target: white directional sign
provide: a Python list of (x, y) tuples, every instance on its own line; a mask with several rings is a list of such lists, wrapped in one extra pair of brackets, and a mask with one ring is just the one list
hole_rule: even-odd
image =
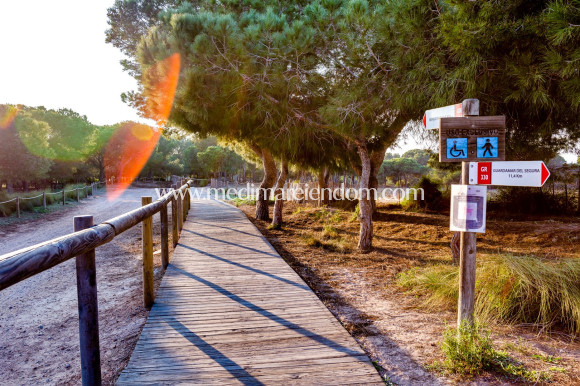
[(486, 185), (518, 186), (533, 187), (542, 187), (550, 175), (550, 173), (543, 161), (501, 161), (499, 162), (470, 162), (469, 169), (469, 184)]
[(463, 112), (462, 105), (460, 102), (459, 104), (451, 105), (434, 109), (428, 110), (425, 113), (423, 119), (423, 124), (426, 129), (439, 129), (439, 118), (456, 117), (463, 117)]

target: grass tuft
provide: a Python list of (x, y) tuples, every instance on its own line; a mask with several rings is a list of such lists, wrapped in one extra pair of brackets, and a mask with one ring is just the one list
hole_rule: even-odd
[(474, 376), (486, 371), (492, 371), (503, 375), (511, 379), (532, 382), (548, 381), (551, 377), (543, 372), (531, 371), (527, 369), (504, 352), (496, 351), (493, 346), (489, 331), (477, 323), (470, 324), (465, 320), (458, 329), (447, 327), (444, 333), (441, 348), (446, 358), (443, 363), (435, 363), (429, 366), (431, 369), (459, 374), (465, 376)]
[[(566, 330), (575, 334), (580, 333), (580, 259), (545, 260), (534, 256), (518, 256), (504, 254), (487, 256), (479, 261), (476, 274), (476, 314), (480, 320), (487, 322), (499, 321), (510, 323), (531, 323), (547, 328), (557, 325), (563, 326)], [(438, 264), (432, 266), (412, 269), (399, 275), (398, 282), (411, 293), (421, 297), (423, 306), (429, 309), (452, 308), (457, 304), (458, 288), (458, 267), (446, 264)]]

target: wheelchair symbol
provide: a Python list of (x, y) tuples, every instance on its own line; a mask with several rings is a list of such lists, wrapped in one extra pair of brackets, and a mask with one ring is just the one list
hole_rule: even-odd
[(447, 138), (447, 158), (452, 159), (463, 158), (467, 158), (467, 138)]
[(461, 149), (457, 149), (457, 142), (456, 140), (452, 142), (454, 143), (453, 147), (450, 150), (450, 154), (454, 157), (456, 158), (461, 157), (465, 157), (465, 154), (463, 150)]

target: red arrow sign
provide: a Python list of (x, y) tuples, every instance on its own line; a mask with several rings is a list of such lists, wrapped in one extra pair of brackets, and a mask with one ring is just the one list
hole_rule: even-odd
[(550, 173), (543, 161), (504, 161), (500, 162), (470, 162), (469, 171), (469, 184), (491, 185), (514, 186), (542, 187), (550, 175)]
[(541, 181), (540, 186), (543, 186), (546, 181), (549, 177), (550, 176), (550, 172), (549, 171), (544, 163), (545, 162), (541, 162)]
[(426, 129), (439, 129), (439, 119), (446, 117), (462, 117), (463, 115), (462, 105), (460, 102), (459, 104), (451, 105), (429, 110), (426, 111), (423, 117), (423, 124)]

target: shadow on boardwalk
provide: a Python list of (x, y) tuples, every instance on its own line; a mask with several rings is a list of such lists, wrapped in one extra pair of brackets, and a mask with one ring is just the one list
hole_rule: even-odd
[(181, 238), (157, 295), (157, 299), (128, 365), (118, 380), (119, 384), (176, 383), (182, 382), (193, 383), (277, 384), (299, 383), (382, 384), (380, 377), (360, 347), (297, 274), (293, 271), (243, 214), (234, 207), (215, 201), (199, 201), (193, 203), (191, 214), (183, 229)]

